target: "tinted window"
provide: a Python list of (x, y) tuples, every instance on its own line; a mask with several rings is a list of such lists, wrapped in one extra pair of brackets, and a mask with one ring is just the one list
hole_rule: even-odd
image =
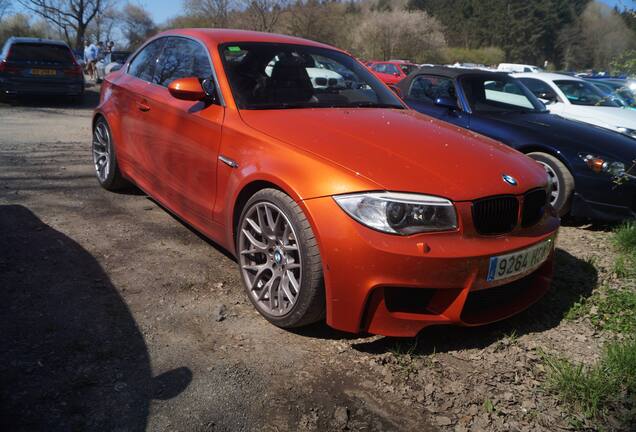
[(404, 64), (402, 65), (400, 65), (400, 67), (405, 75), (409, 75), (412, 72), (418, 69), (418, 67), (414, 65)]
[(597, 88), (591, 84), (583, 81), (565, 80), (553, 81), (565, 95), (570, 102), (575, 105), (598, 106), (605, 106), (616, 107), (619, 106)]
[(427, 75), (420, 75), (413, 80), (409, 90), (408, 97), (418, 100), (433, 102), (438, 98), (445, 97), (455, 100), (456, 98), (456, 94), (453, 82), (451, 79), (443, 77)]
[(546, 83), (540, 80), (531, 78), (518, 78), (536, 97), (543, 97), (547, 95), (552, 99), (558, 99), (557, 95), (550, 86)]
[(158, 56), (160, 55), (162, 47), (164, 43), (164, 38), (161, 38), (152, 42), (142, 49), (132, 61), (129, 68), (128, 73), (141, 79), (151, 83)]
[[(333, 107), (404, 108), (392, 91), (388, 89), (366, 68), (349, 56), (339, 51), (309, 46), (272, 43), (248, 43), (222, 44), (219, 49), (235, 100), (241, 109), (325, 108)], [(320, 64), (330, 63), (331, 68), (321, 68)]]
[(73, 63), (74, 61), (73, 55), (68, 47), (61, 45), (34, 43), (16, 43), (10, 47), (8, 60), (13, 61), (49, 62), (50, 63)]
[(167, 86), (176, 79), (188, 77), (207, 78), (212, 77), (212, 71), (207, 53), (204, 49), (198, 42), (184, 38), (171, 37), (166, 39), (162, 53), (158, 61), (153, 82), (163, 86)]

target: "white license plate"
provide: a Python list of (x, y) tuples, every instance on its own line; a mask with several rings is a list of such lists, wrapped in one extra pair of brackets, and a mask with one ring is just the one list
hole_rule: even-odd
[(539, 267), (548, 257), (553, 247), (553, 240), (549, 239), (540, 243), (520, 251), (504, 255), (496, 256), (490, 258), (487, 280), (489, 282), (507, 278), (520, 274), (528, 272)]

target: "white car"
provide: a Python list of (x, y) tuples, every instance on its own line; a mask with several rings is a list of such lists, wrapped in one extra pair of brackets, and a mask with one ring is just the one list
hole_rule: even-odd
[(528, 72), (535, 73), (542, 72), (543, 70), (536, 66), (532, 65), (520, 64), (506, 63), (502, 63), (497, 66), (497, 71), (511, 73), (519, 72), (520, 73)]
[(126, 61), (131, 52), (127, 51), (114, 51), (108, 54), (103, 58), (96, 62), (96, 82), (101, 83), (106, 75), (122, 66)]
[[(345, 88), (346, 84), (342, 75), (329, 69), (321, 67), (305, 67), (306, 70), (311, 82), (313, 88), (327, 89), (328, 88)], [(270, 77), (272, 73), (275, 63), (280, 60), (276, 57), (266, 66), (265, 71), (266, 75)]]
[(604, 94), (592, 84), (579, 78), (566, 75), (551, 73), (519, 73), (512, 75), (519, 80), (536, 96), (543, 101), (550, 112), (572, 120), (576, 120), (616, 131), (636, 139), (636, 111), (623, 108)]

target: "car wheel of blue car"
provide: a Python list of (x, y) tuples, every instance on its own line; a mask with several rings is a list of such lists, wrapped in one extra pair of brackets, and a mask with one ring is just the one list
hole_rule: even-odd
[(542, 152), (532, 152), (527, 155), (534, 159), (544, 167), (551, 183), (550, 190), (550, 203), (554, 208), (559, 216), (564, 216), (569, 212), (571, 204), (571, 200), (574, 190), (574, 180), (572, 175), (568, 169), (560, 160), (553, 156)]

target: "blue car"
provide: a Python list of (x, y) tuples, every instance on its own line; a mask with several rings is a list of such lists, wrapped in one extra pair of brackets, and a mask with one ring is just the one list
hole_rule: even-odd
[(518, 80), (504, 73), (490, 72), (480, 70), (433, 67), (416, 71), (399, 83), (398, 90), (407, 104), (417, 111), (500, 141), (526, 154), (544, 166), (551, 180), (550, 203), (559, 214), (601, 221), (620, 221), (636, 216), (636, 140), (615, 132), (549, 114), (544, 105)]
[(85, 87), (83, 72), (72, 51), (65, 42), (34, 38), (11, 37), (7, 41), (0, 52), (0, 96), (67, 96), (77, 98), (83, 95)]

